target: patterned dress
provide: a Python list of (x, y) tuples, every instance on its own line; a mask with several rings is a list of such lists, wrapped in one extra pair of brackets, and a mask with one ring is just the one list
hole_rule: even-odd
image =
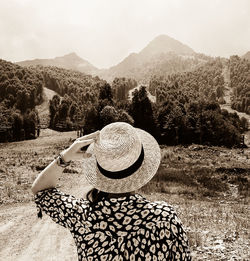
[(38, 192), (35, 197), (35, 201), (37, 205), (40, 215), (42, 210), (49, 215), (55, 222), (69, 229), (76, 243), (79, 260), (137, 260), (191, 260), (188, 248), (188, 243), (187, 238), (180, 221), (176, 215), (172, 207), (163, 202), (151, 202), (138, 194), (117, 198), (104, 198), (93, 206), (88, 200), (78, 199), (73, 196), (65, 194), (55, 188)]

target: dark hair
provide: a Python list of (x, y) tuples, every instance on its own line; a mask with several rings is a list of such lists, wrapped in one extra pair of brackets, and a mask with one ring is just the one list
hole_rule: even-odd
[(87, 197), (87, 201), (88, 199), (91, 203), (93, 205), (100, 201), (103, 198), (108, 196), (108, 193), (106, 192), (101, 191), (95, 188), (94, 188), (88, 192), (86, 196)]

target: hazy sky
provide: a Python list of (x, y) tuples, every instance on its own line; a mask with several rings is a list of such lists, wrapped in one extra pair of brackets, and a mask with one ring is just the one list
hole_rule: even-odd
[(138, 52), (148, 44), (152, 39), (160, 34), (166, 34), (193, 48), (197, 52), (201, 52), (208, 55), (228, 57), (233, 54), (241, 55), (250, 50), (250, 0), (0, 0), (0, 58), (11, 61), (18, 61), (37, 58), (52, 58), (74, 52), (94, 65), (100, 68), (115, 65), (132, 52)]

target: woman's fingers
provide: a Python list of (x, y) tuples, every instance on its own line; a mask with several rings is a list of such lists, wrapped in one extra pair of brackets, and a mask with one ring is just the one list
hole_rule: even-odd
[(79, 149), (88, 145), (95, 141), (95, 139), (85, 139), (87, 140), (83, 140), (81, 141), (79, 140), (75, 142), (75, 146), (78, 147), (75, 149), (79, 150)]
[(96, 131), (96, 132), (83, 136), (77, 139), (77, 141), (81, 141), (91, 139), (95, 139), (99, 136), (100, 132), (101, 131)]

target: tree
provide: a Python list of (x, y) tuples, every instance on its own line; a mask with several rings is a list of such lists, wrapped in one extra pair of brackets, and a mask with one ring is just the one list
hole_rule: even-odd
[(112, 92), (111, 87), (108, 83), (105, 83), (105, 84), (101, 86), (99, 95), (99, 99), (103, 100), (107, 99), (112, 105), (113, 101), (113, 96)]
[(222, 86), (218, 86), (216, 90), (216, 94), (217, 98), (220, 98), (224, 96), (224, 91)]
[(24, 113), (28, 107), (29, 103), (29, 94), (27, 90), (19, 90), (17, 94), (17, 97), (16, 108), (20, 110), (22, 114), (23, 113)]
[(118, 110), (118, 112), (117, 121), (121, 122), (125, 122), (131, 124), (129, 125), (134, 125), (134, 121), (132, 117), (124, 110)]
[(50, 100), (49, 110), (50, 112), (50, 127), (53, 128), (55, 123), (54, 119), (55, 117), (56, 112), (58, 112), (58, 110), (60, 103), (60, 99), (59, 95), (54, 95), (52, 99), (53, 100)]
[(31, 111), (26, 113), (23, 118), (23, 127), (25, 134), (25, 139), (34, 139), (36, 136), (36, 130), (38, 123), (37, 115), (34, 110)]
[(14, 140), (18, 141), (23, 139), (23, 131), (22, 133), (23, 125), (23, 119), (22, 115), (18, 112), (14, 112), (12, 115), (12, 122), (13, 136)]
[(242, 131), (243, 132), (247, 131), (249, 126), (248, 121), (245, 117), (243, 117), (239, 120), (241, 121)]
[(161, 138), (160, 141), (165, 144), (177, 144), (181, 141), (182, 142), (186, 139), (184, 139), (186, 128), (186, 120), (185, 111), (184, 107), (180, 104), (174, 103), (168, 100), (160, 106), (159, 107), (157, 115), (157, 125), (159, 129), (161, 134)]
[(89, 106), (86, 112), (86, 114), (84, 122), (84, 130), (85, 134), (91, 133), (98, 130), (100, 125), (99, 122), (99, 115), (97, 110), (94, 105), (90, 105), (92, 106)]
[(154, 120), (152, 106), (150, 101), (147, 95), (146, 87), (144, 86), (140, 86), (142, 87), (138, 90), (140, 91), (136, 90), (133, 93), (133, 95), (132, 102), (130, 106), (129, 113), (132, 117), (134, 121), (134, 126), (143, 129), (147, 131), (153, 135), (156, 135), (155, 122)]
[(111, 123), (116, 122), (118, 118), (117, 115), (118, 114), (116, 110), (113, 106), (105, 106), (101, 112), (100, 113), (100, 120), (101, 128)]
[(103, 110), (104, 107), (109, 106), (113, 106), (113, 97), (111, 87), (108, 83), (106, 83), (102, 86), (101, 86), (99, 94), (99, 100), (98, 102), (97, 109), (99, 113)]
[(73, 102), (70, 107), (69, 112), (69, 116), (72, 121), (75, 121), (76, 119), (77, 113), (78, 115), (77, 110), (78, 112), (77, 108), (77, 104), (74, 102)]

